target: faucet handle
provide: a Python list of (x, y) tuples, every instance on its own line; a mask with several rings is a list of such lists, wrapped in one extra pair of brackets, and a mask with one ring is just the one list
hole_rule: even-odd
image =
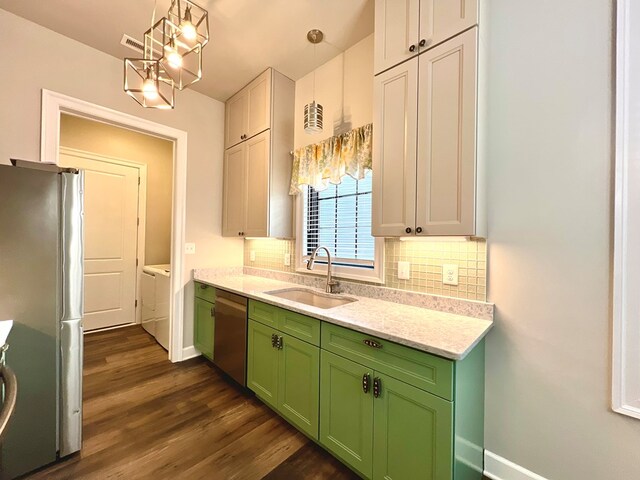
[(328, 293), (336, 293), (335, 290), (339, 285), (339, 281), (335, 280), (331, 279), (333, 280), (327, 282), (326, 291)]

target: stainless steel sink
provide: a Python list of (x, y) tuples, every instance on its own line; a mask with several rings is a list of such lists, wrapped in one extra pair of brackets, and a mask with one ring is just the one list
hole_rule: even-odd
[(301, 288), (290, 288), (284, 289), (263, 292), (266, 294), (292, 301), (323, 309), (328, 309), (343, 305), (357, 301), (357, 299), (333, 294), (324, 294), (312, 290)]

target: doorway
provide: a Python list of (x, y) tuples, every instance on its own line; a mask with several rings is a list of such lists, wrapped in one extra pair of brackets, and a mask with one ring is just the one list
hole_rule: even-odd
[(60, 124), (62, 114), (68, 114), (132, 130), (168, 140), (173, 143), (173, 188), (171, 246), (171, 267), (174, 273), (170, 280), (170, 312), (171, 316), (169, 344), (169, 359), (173, 362), (180, 362), (186, 357), (192, 356), (192, 347), (183, 347), (184, 330), (184, 288), (187, 281), (184, 270), (184, 263), (186, 200), (187, 132), (158, 123), (48, 90), (42, 89), (41, 154), (39, 161), (57, 163), (59, 156)]
[[(59, 164), (85, 170), (85, 276), (85, 309), (84, 326), (86, 331), (143, 323), (146, 329), (165, 349), (169, 349), (170, 323), (169, 314), (170, 292), (169, 283), (171, 255), (173, 161), (173, 143), (165, 139), (71, 115), (62, 114), (60, 124), (60, 145)], [(148, 269), (148, 265), (162, 267), (161, 275), (153, 275), (154, 268)], [(146, 280), (150, 275), (152, 280), (150, 289)]]

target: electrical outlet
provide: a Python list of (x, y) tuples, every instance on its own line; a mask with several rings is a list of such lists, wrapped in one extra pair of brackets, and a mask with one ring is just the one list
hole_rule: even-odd
[(410, 278), (410, 262), (403, 261), (399, 261), (398, 264), (398, 278), (402, 280), (409, 280)]
[(250, 261), (253, 262), (255, 261), (256, 257), (256, 255), (255, 250), (251, 250), (250, 253)]
[(287, 254), (284, 254), (284, 265), (286, 266), (290, 266), (291, 264), (291, 257), (289, 253), (285, 253)]
[(195, 243), (185, 243), (185, 254), (195, 254), (196, 250), (196, 246)]
[(458, 265), (452, 264), (444, 264), (442, 268), (442, 272), (443, 284), (457, 286), (459, 282), (458, 277)]

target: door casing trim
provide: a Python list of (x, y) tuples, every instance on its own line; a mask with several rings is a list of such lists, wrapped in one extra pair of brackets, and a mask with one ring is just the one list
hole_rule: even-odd
[(128, 129), (172, 141), (174, 146), (171, 256), (172, 273), (170, 309), (171, 313), (170, 328), (169, 361), (178, 362), (183, 360), (184, 316), (184, 288), (185, 284), (184, 253), (186, 218), (187, 142), (187, 132), (65, 95), (42, 88), (40, 162), (58, 163), (60, 148), (60, 118), (62, 113), (76, 116)]

